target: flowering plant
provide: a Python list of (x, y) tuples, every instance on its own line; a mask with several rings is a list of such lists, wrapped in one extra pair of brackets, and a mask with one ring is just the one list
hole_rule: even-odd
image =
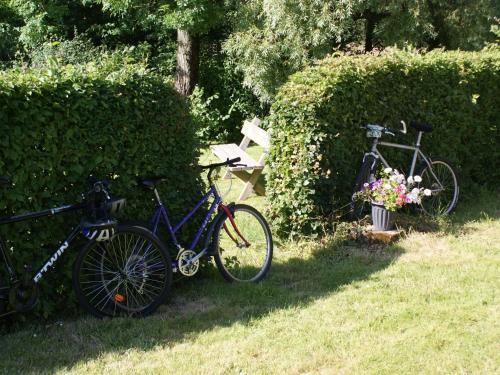
[(362, 200), (369, 201), (374, 204), (383, 205), (388, 211), (394, 211), (408, 203), (420, 204), (423, 197), (431, 195), (431, 190), (413, 186), (422, 181), (421, 176), (411, 176), (406, 179), (404, 175), (391, 168), (385, 168), (378, 179), (369, 183), (365, 183), (362, 190), (356, 194), (357, 198)]

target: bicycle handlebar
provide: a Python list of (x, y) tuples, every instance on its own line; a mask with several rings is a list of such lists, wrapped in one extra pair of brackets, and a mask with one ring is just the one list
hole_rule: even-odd
[(245, 166), (247, 165), (240, 164), (238, 165), (234, 163), (236, 163), (242, 160), (241, 159), (240, 157), (236, 157), (238, 158), (228, 159), (226, 161), (218, 163), (214, 163), (207, 165), (199, 165), (199, 168), (206, 169), (213, 169), (218, 167), (225, 166), (227, 165), (232, 167), (239, 166)]
[(402, 126), (403, 124), (403, 129), (398, 129), (387, 127), (382, 126), (377, 124), (372, 124), (364, 123), (360, 125), (360, 129), (361, 128), (368, 130), (368, 129), (379, 130), (383, 132), (385, 134), (393, 135), (398, 134), (406, 134), (407, 128), (406, 129), (406, 124), (402, 119), (401, 122)]
[(210, 164), (205, 166), (200, 165), (199, 167), (203, 169), (209, 169), (208, 175), (207, 178), (209, 182), (210, 186), (214, 185), (212, 179), (211, 180), (212, 173), (215, 169), (216, 168), (224, 166), (236, 167), (241, 166), (245, 167), (247, 165), (245, 164), (237, 164), (237, 162), (241, 161), (241, 157), (237, 157), (232, 159), (228, 159), (224, 162)]

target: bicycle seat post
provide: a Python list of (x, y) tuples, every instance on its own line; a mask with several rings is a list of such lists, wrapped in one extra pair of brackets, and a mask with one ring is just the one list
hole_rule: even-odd
[(153, 190), (155, 197), (157, 201), (158, 205), (162, 205), (162, 203), (158, 192), (156, 188), (156, 186)]
[(421, 143), (420, 144), (421, 140), (423, 133), (424, 132), (420, 131), (418, 133), (416, 144), (415, 146), (418, 147), (420, 147)]

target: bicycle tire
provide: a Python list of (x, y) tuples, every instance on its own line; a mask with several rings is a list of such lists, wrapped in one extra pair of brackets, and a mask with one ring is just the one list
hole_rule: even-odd
[[(419, 187), (427, 188), (434, 192), (430, 197), (423, 197), (420, 207), (425, 213), (431, 216), (448, 215), (455, 210), (458, 202), (459, 194), (459, 179), (457, 173), (449, 161), (444, 158), (436, 157), (430, 160), (433, 171), (437, 178), (441, 178), (439, 184), (429, 171), (429, 166), (425, 162), (421, 164), (416, 174), (420, 176), (423, 180), (419, 183)], [(438, 184), (443, 185), (444, 189), (441, 189)], [(436, 190), (440, 190), (437, 194), (433, 195)], [(451, 184), (446, 184), (447, 180)], [(442, 177), (447, 174), (449, 176)]]
[(355, 182), (353, 190), (351, 197), (350, 212), (350, 216), (352, 220), (357, 220), (363, 217), (366, 212), (368, 206), (365, 201), (360, 200), (355, 198), (355, 194), (362, 190), (365, 183), (369, 182), (370, 175), (375, 168), (376, 167), (377, 159), (370, 155), (365, 157), (357, 176)]
[[(273, 244), (271, 232), (268, 224), (259, 211), (252, 207), (244, 204), (237, 204), (231, 208), (233, 218), (239, 231), (244, 238), (251, 245), (246, 245), (244, 241), (240, 242), (242, 237), (235, 231), (226, 213), (223, 215), (217, 223), (214, 229), (213, 240), (214, 259), (219, 271), (225, 280), (229, 282), (259, 282), (265, 277), (269, 270), (271, 265), (273, 253)], [(255, 251), (249, 252), (248, 249), (253, 250), (257, 249), (258, 253)], [(254, 256), (258, 254), (258, 258)]]
[(121, 224), (112, 239), (100, 242), (90, 241), (81, 249), (76, 258), (73, 270), (73, 287), (79, 303), (82, 308), (91, 314), (100, 318), (104, 317), (127, 316), (143, 317), (153, 313), (168, 297), (172, 282), (172, 264), (170, 256), (163, 243), (149, 229), (131, 225), (125, 225)]

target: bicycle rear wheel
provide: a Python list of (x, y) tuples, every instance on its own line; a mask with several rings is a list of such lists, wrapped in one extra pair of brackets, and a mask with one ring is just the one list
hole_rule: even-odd
[(424, 212), (431, 216), (448, 215), (455, 209), (458, 202), (459, 190), (458, 178), (456, 173), (449, 162), (442, 158), (433, 158), (430, 167), (425, 163), (420, 167), (418, 173), (422, 179), (419, 186), (431, 190), (431, 196), (422, 198), (421, 206)]
[(118, 229), (113, 238), (108, 241), (89, 241), (78, 254), (73, 271), (73, 286), (80, 305), (88, 312), (98, 317), (123, 315), (128, 316), (145, 316), (155, 311), (157, 307), (165, 301), (169, 293), (172, 281), (172, 265), (170, 256), (162, 243), (148, 229), (129, 225), (119, 225)]
[(213, 236), (214, 256), (215, 261), (218, 268), (223, 277), (228, 281), (247, 282), (257, 282), (263, 279), (269, 270), (272, 261), (273, 249), (273, 245), (271, 233), (268, 225), (263, 216), (254, 208), (250, 206), (242, 204), (236, 204), (233, 209), (233, 221), (226, 214), (222, 217), (215, 227)]

